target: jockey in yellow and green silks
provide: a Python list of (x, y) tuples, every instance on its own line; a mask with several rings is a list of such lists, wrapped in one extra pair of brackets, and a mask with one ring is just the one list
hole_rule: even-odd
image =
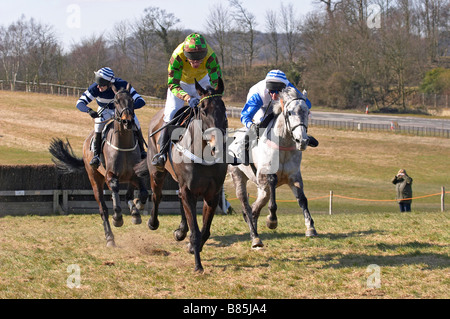
[[(222, 77), (221, 69), (216, 55), (212, 48), (207, 44), (205, 38), (196, 32), (188, 35), (183, 43), (179, 44), (172, 54), (168, 68), (168, 88), (164, 114), (164, 122), (167, 123), (171, 121), (178, 110), (182, 108), (185, 102), (192, 108), (196, 107), (199, 102), (200, 98), (195, 88), (195, 79), (203, 87), (208, 87), (217, 88), (219, 77)], [(163, 170), (166, 159), (166, 154), (169, 144), (169, 138), (168, 129), (164, 128), (161, 133), (158, 143), (160, 146), (160, 152), (153, 157), (152, 162), (159, 170)]]

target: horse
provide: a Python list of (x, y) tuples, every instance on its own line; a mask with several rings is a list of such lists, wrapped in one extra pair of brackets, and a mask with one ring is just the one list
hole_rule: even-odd
[[(118, 92), (114, 85), (112, 87), (115, 94), (114, 102), (115, 110), (115, 116), (106, 123), (103, 133), (105, 137), (102, 149), (102, 164), (96, 170), (89, 163), (94, 155), (90, 148), (95, 131), (92, 131), (84, 141), (82, 158), (76, 157), (69, 142), (65, 143), (60, 139), (54, 138), (50, 145), (49, 150), (52, 155), (52, 160), (60, 172), (67, 173), (86, 171), (90, 181), (103, 223), (107, 247), (115, 247), (114, 236), (109, 221), (108, 209), (106, 205), (103, 191), (105, 182), (112, 193), (113, 209), (114, 213), (112, 217), (114, 227), (122, 227), (123, 219), (119, 193), (119, 183), (129, 183), (126, 195), (126, 200), (132, 216), (132, 224), (138, 224), (142, 222), (140, 213), (143, 209), (149, 195), (144, 182), (135, 174), (134, 167), (141, 159), (140, 152), (134, 130), (134, 104), (130, 92), (130, 84), (125, 88), (121, 88)], [(139, 198), (134, 198), (134, 189), (139, 189)]]
[[(185, 128), (175, 129), (171, 135), (171, 144), (164, 170), (159, 172), (151, 163), (152, 156), (158, 152), (157, 142), (159, 138), (158, 132), (164, 124), (163, 119), (164, 110), (160, 110), (152, 119), (149, 126), (148, 157), (135, 167), (139, 177), (149, 172), (153, 205), (148, 225), (151, 230), (155, 230), (159, 227), (158, 214), (158, 207), (161, 200), (163, 183), (167, 173), (171, 174), (173, 178), (179, 185), (179, 195), (182, 205), (182, 218), (179, 228), (174, 231), (175, 240), (180, 241), (184, 239), (189, 229), (191, 231), (189, 251), (195, 258), (195, 272), (203, 272), (203, 267), (201, 263), (200, 253), (210, 234), (210, 229), (215, 211), (218, 205), (227, 170), (227, 164), (224, 158), (225, 136), (228, 125), (225, 105), (222, 98), (224, 88), (223, 81), (219, 77), (219, 83), (216, 90), (210, 87), (204, 89), (195, 80), (195, 87), (201, 98), (197, 107), (193, 109), (188, 108), (179, 115), (182, 116), (188, 112), (192, 115)], [(197, 223), (196, 204), (199, 197), (203, 197), (203, 223), (201, 232)], [(177, 140), (181, 136), (179, 141), (175, 143), (172, 140)]]
[[(257, 228), (258, 218), (263, 207), (268, 203), (269, 213), (266, 223), (268, 228), (275, 229), (278, 224), (277, 219), (276, 188), (287, 183), (295, 196), (305, 218), (306, 236), (317, 236), (313, 220), (308, 208), (308, 202), (303, 189), (303, 182), (300, 168), (302, 157), (302, 151), (306, 150), (309, 138), (307, 134), (309, 110), (303, 97), (294, 88), (288, 87), (281, 91), (279, 100), (274, 103), (273, 110), (274, 118), (259, 139), (255, 138), (258, 144), (250, 148), (253, 161), (250, 165), (229, 165), (229, 172), (236, 189), (236, 194), (242, 205), (244, 218), (249, 227), (252, 244), (252, 248), (257, 249), (264, 246), (258, 235)], [(257, 187), (257, 199), (250, 208), (247, 190), (247, 183), (250, 179)], [(235, 135), (236, 140), (242, 139), (244, 135), (252, 135), (248, 132), (238, 131)]]

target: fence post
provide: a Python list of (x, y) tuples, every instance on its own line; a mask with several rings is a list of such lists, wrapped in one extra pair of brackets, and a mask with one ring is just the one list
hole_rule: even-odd
[(441, 188), (441, 212), (444, 212), (445, 208), (445, 188), (443, 185)]
[(332, 213), (332, 204), (333, 196), (333, 192), (334, 191), (330, 190), (329, 205), (329, 215), (333, 214)]

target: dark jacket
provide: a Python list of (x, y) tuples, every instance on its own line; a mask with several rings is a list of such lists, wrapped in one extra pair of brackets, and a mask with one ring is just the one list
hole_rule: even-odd
[(393, 184), (395, 184), (396, 190), (396, 199), (400, 202), (407, 203), (411, 203), (412, 201), (411, 199), (413, 195), (412, 192), (412, 185), (413, 179), (406, 174), (403, 176), (395, 176), (392, 181)]

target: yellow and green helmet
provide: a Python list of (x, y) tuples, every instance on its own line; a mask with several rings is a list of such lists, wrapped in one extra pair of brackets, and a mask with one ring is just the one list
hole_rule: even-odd
[(185, 42), (184, 40), (183, 50), (186, 57), (191, 60), (202, 60), (206, 56), (208, 51), (206, 41), (203, 36), (197, 33), (192, 33), (186, 37)]

